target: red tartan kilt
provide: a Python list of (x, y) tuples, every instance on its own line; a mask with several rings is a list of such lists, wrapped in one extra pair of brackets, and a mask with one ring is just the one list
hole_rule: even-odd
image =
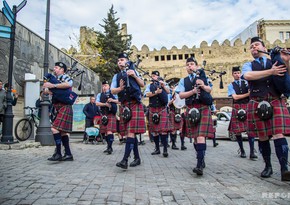
[(122, 107), (125, 106), (126, 106), (130, 108), (132, 113), (132, 117), (130, 121), (126, 123), (124, 121), (121, 114), (120, 121), (120, 134), (123, 136), (127, 136), (128, 134), (129, 133), (142, 134), (146, 132), (146, 127), (145, 116), (143, 108), (143, 105), (140, 103), (132, 103), (124, 102), (121, 107), (120, 112), (122, 114), (124, 108)]
[(246, 132), (247, 130), (247, 120), (243, 122), (237, 119), (237, 113), (239, 109), (244, 109), (247, 113), (247, 104), (233, 104), (232, 114), (230, 123), (229, 127), (229, 131), (235, 133), (239, 133)]
[(116, 116), (113, 114), (109, 114), (107, 115), (108, 119), (108, 124), (106, 126), (101, 123), (100, 124), (100, 131), (101, 133), (105, 133), (109, 131), (113, 132), (113, 133), (117, 132), (117, 123)]
[(267, 139), (268, 137), (272, 135), (279, 134), (289, 135), (290, 133), (290, 117), (288, 109), (287, 110), (285, 99), (280, 99), (272, 100), (274, 99), (269, 99), (270, 104), (273, 106), (273, 116), (271, 119), (264, 121), (260, 119), (256, 113), (256, 110), (259, 102), (252, 99), (248, 104), (248, 111), (247, 115), (248, 127), (248, 135), (251, 136), (256, 136), (263, 140), (263, 139)]
[(178, 123), (176, 122), (175, 121), (175, 112), (174, 110), (170, 110), (169, 117), (169, 130), (172, 131), (181, 130), (183, 125), (183, 119), (180, 120), (182, 121)]
[(62, 132), (64, 132), (68, 133), (72, 132), (73, 111), (72, 107), (73, 106), (60, 103), (53, 104), (53, 105), (57, 113), (55, 118), (52, 124), (52, 127)]
[[(185, 113), (186, 119), (185, 118), (186, 123), (185, 127), (184, 125), (186, 136), (189, 137), (195, 138), (198, 137), (204, 137), (213, 138), (214, 136), (214, 131), (212, 118), (211, 111), (209, 107), (209, 106), (197, 104), (198, 105), (192, 105), (188, 106)], [(194, 125), (187, 119), (188, 113), (191, 108), (198, 108), (200, 113), (201, 113), (201, 120), (198, 124)]]
[[(164, 107), (159, 107), (155, 108), (151, 107), (149, 109), (149, 129), (151, 133), (159, 133), (166, 132), (170, 131), (169, 116), (167, 112), (167, 110), (166, 106), (162, 106)], [(152, 117), (154, 113), (158, 113), (160, 117), (159, 123), (157, 124), (153, 123)]]

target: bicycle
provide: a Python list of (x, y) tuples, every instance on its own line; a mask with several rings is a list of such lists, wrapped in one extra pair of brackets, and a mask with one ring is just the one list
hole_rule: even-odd
[(27, 117), (21, 119), (16, 123), (14, 131), (15, 135), (16, 138), (20, 141), (24, 141), (28, 139), (32, 134), (33, 133), (34, 125), (37, 129), (39, 121), (39, 117), (34, 114), (34, 111), (38, 109), (39, 108), (33, 107), (26, 106), (28, 107), (24, 107), (24, 109), (29, 109), (29, 114), (25, 116)]

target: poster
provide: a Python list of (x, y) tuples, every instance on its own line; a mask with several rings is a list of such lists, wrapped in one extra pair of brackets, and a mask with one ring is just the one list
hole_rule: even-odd
[(84, 96), (78, 96), (78, 97), (72, 107), (73, 107), (73, 126), (72, 131), (75, 132), (83, 132), (85, 129), (85, 116), (83, 112), (83, 109), (86, 104), (90, 102), (90, 96), (86, 96), (88, 95)]

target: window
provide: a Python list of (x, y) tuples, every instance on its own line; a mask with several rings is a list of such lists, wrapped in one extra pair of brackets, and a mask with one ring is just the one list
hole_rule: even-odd
[(161, 61), (164, 61), (165, 60), (165, 56), (163, 54), (161, 57)]
[(178, 57), (179, 60), (183, 60), (183, 55), (181, 54), (179, 54)]
[(173, 60), (177, 60), (177, 55), (173, 55), (172, 58)]
[(284, 40), (284, 33), (283, 32), (279, 32), (279, 36), (280, 40)]
[(159, 56), (155, 56), (155, 61), (159, 61)]
[(188, 54), (185, 54), (185, 59), (186, 59), (190, 56)]
[(290, 37), (290, 32), (286, 32), (286, 38), (284, 39), (289, 39)]
[(168, 61), (171, 60), (171, 55), (167, 55), (166, 58)]

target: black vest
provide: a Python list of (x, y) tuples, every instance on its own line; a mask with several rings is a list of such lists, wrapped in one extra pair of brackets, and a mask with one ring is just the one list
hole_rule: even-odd
[(119, 83), (121, 79), (125, 82), (125, 89), (118, 93), (118, 98), (120, 102), (124, 102), (125, 100), (129, 102), (133, 100), (136, 100), (137, 102), (141, 102), (141, 95), (142, 97), (141, 89), (137, 82), (136, 81), (133, 77), (129, 77), (129, 83), (130, 87), (127, 86), (127, 74), (121, 72), (117, 74), (117, 87), (121, 86), (120, 85), (120, 83)]
[[(272, 76), (269, 76), (258, 80), (248, 81), (250, 89), (250, 97), (260, 97), (262, 98), (270, 94), (273, 96), (279, 97), (280, 95), (279, 93), (274, 86)], [(272, 65), (272, 64), (271, 60), (267, 59), (266, 66), (266, 68), (263, 68), (259, 62), (256, 61), (252, 61), (251, 63), (253, 72), (254, 71), (260, 71), (264, 70), (271, 69)]]
[[(117, 110), (117, 106), (116, 103), (111, 103), (111, 109), (108, 108), (110, 107), (103, 106), (99, 108), (101, 108), (101, 112), (103, 115), (107, 115), (111, 113), (114, 114), (116, 114)], [(101, 103), (106, 103), (109, 98), (115, 99), (114, 95), (110, 92), (108, 93), (101, 93), (100, 100)]]
[[(184, 79), (185, 92), (187, 92), (193, 89), (194, 89), (194, 87), (196, 83), (196, 76), (193, 80), (193, 82), (191, 82), (189, 76), (188, 76), (185, 78)], [(195, 103), (200, 103), (200, 100), (196, 99), (195, 96), (196, 95), (193, 95), (185, 99), (185, 104), (187, 105), (191, 105)]]
[[(164, 89), (162, 87), (162, 93), (159, 94), (149, 98), (149, 107), (157, 107), (166, 106), (168, 102), (168, 95)], [(159, 86), (158, 83), (160, 82), (154, 82), (150, 84), (150, 92), (156, 91)]]
[[(241, 80), (241, 86), (238, 86), (237, 83), (233, 82), (232, 83), (234, 89), (237, 95), (248, 93), (248, 86), (246, 84), (245, 80)], [(246, 97), (248, 98), (244, 98), (239, 100), (233, 100), (233, 103), (238, 104), (245, 104), (249, 102), (249, 97)]]

